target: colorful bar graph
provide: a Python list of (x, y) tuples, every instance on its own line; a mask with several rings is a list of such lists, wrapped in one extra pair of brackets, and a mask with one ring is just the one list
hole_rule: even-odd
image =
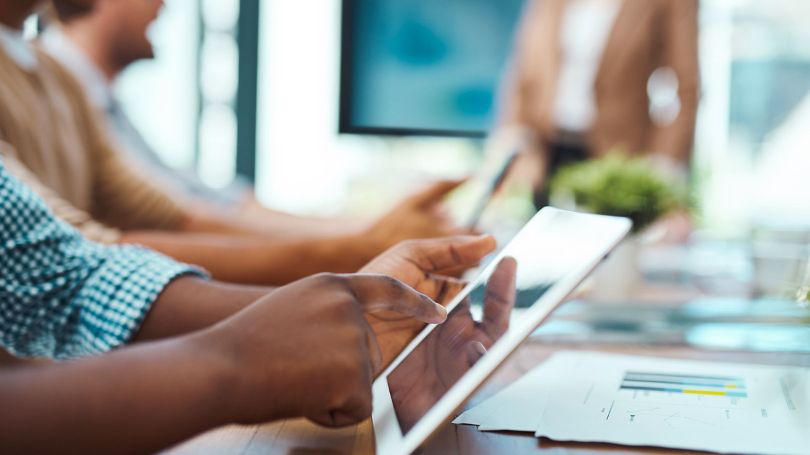
[(737, 398), (747, 398), (745, 381), (740, 378), (659, 373), (635, 372), (626, 372), (620, 388), (624, 390), (633, 390), (649, 392), (677, 393), (691, 395), (721, 396)]

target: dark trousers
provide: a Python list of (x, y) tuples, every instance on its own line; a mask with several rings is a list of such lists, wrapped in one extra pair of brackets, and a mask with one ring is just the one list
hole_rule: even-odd
[(546, 148), (549, 165), (547, 175), (541, 187), (535, 189), (534, 200), (535, 207), (539, 210), (549, 205), (550, 193), (550, 182), (560, 169), (570, 165), (579, 163), (587, 160), (589, 156), (589, 151), (587, 147), (584, 143), (567, 142), (547, 142)]

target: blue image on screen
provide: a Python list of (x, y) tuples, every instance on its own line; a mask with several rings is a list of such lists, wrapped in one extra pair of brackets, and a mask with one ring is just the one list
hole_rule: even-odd
[(350, 52), (349, 89), (342, 101), (350, 106), (341, 122), (349, 129), (395, 129), (415, 132), (434, 131), (457, 132), (461, 134), (480, 134), (490, 129), (497, 113), (497, 95), (513, 45), (515, 35), (525, 0), (344, 0), (351, 3), (351, 43), (344, 43), (344, 52)]

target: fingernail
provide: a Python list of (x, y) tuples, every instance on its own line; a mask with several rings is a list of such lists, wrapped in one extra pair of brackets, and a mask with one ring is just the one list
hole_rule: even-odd
[(437, 323), (442, 323), (447, 320), (448, 314), (448, 313), (446, 308), (440, 305), (436, 305), (437, 311)]
[(472, 343), (472, 347), (476, 352), (477, 353), (482, 356), (486, 354), (487, 354), (487, 350), (483, 344), (477, 341)]

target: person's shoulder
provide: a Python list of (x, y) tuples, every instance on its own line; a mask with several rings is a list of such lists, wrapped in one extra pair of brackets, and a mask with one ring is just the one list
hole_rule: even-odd
[(63, 89), (74, 95), (83, 94), (84, 90), (81, 84), (71, 71), (61, 62), (54, 57), (47, 51), (43, 49), (41, 43), (35, 41), (34, 48), (38, 61), (40, 74), (53, 80)]
[(35, 41), (33, 46), (41, 71), (60, 76), (70, 76), (69, 70), (60, 62), (44, 49), (39, 41)]

